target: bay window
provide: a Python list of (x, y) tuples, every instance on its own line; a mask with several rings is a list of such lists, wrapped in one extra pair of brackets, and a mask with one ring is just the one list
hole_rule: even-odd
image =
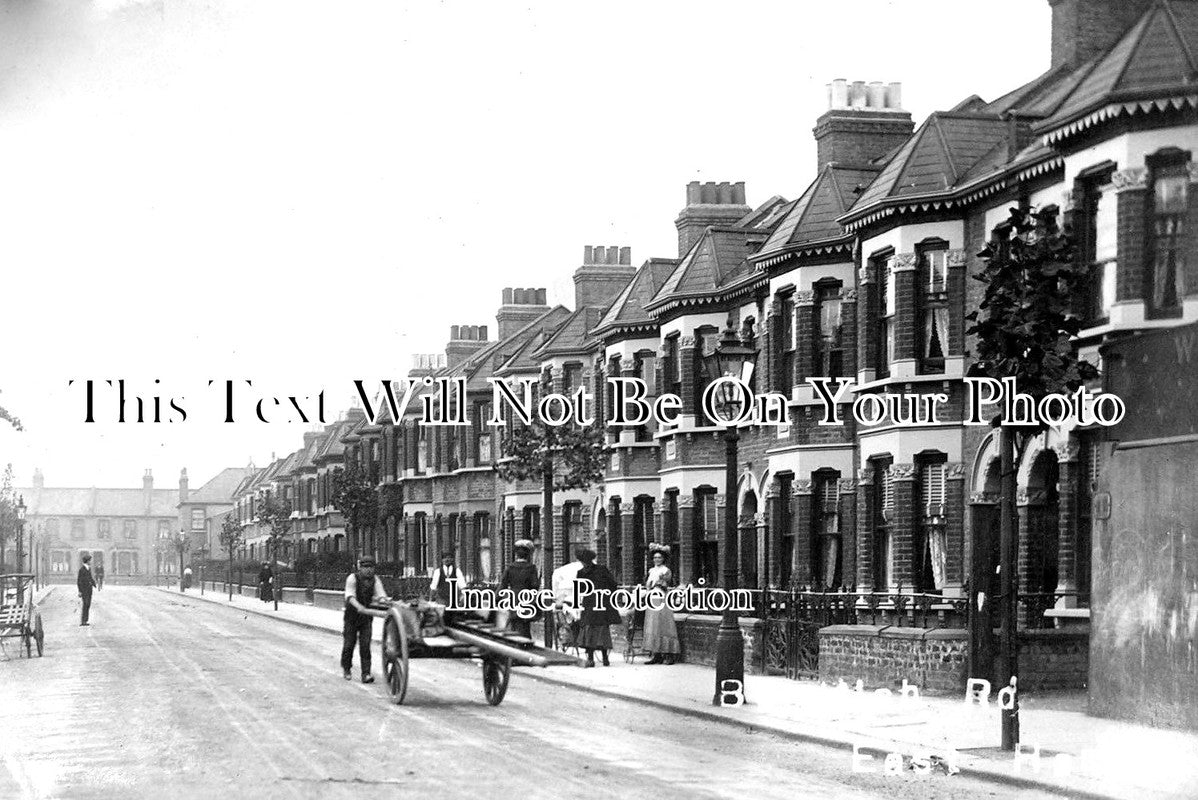
[(1185, 279), (1188, 233), (1184, 224), (1189, 202), (1188, 194), (1189, 178), (1186, 166), (1187, 156), (1180, 151), (1170, 150), (1148, 161), (1152, 182), (1149, 191), (1150, 216), (1148, 223), (1147, 285), (1150, 312), (1166, 316), (1180, 313), (1182, 301), (1186, 293)]
[(940, 241), (919, 248), (919, 287), (916, 293), (920, 333), (919, 365), (921, 374), (943, 374), (945, 367), (945, 356), (948, 350), (947, 243)]
[(840, 282), (825, 282), (816, 285), (814, 293), (815, 311), (819, 334), (815, 341), (815, 375), (835, 378), (843, 377), (843, 354), (841, 328), (841, 313), (842, 303)]

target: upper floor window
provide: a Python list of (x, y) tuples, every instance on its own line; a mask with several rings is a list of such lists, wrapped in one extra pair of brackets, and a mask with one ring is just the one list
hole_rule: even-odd
[(71, 535), (73, 539), (82, 539), (85, 535), (85, 525), (84, 520), (80, 519), (71, 520)]
[(57, 519), (50, 519), (45, 522), (45, 531), (48, 537), (52, 538), (57, 536), (59, 532), (59, 524)]
[(562, 379), (563, 387), (563, 394), (568, 396), (582, 385), (582, 376), (583, 370), (581, 364), (568, 364), (564, 366)]
[(1166, 314), (1179, 313), (1186, 290), (1185, 281), (1188, 233), (1184, 224), (1189, 202), (1188, 193), (1189, 179), (1186, 165), (1187, 155), (1179, 151), (1171, 151), (1148, 161), (1151, 174), (1148, 267), (1148, 294), (1150, 311)]
[(1079, 218), (1074, 226), (1079, 248), (1078, 253), (1082, 266), (1089, 268), (1088, 299), (1086, 313), (1089, 321), (1097, 323), (1107, 320), (1115, 300), (1117, 243), (1116, 196), (1109, 180), (1115, 165), (1109, 163), (1093, 170), (1078, 180), (1079, 201), (1077, 210)]
[(191, 511), (191, 530), (204, 530), (205, 526), (205, 512), (203, 508), (193, 508)]
[(927, 374), (944, 373), (945, 355), (948, 349), (947, 242), (937, 241), (920, 247), (918, 251), (920, 291), (916, 293), (919, 310), (920, 336), (920, 372)]
[(679, 336), (676, 334), (665, 339), (665, 351), (663, 367), (663, 380), (666, 392), (681, 396), (681, 356), (679, 342)]
[(132, 540), (137, 538), (137, 524), (135, 520), (125, 520), (123, 524), (124, 538), (128, 540)]
[(492, 429), (486, 424), (491, 415), (491, 406), (488, 402), (476, 405), (476, 412), (473, 422), (477, 445), (477, 461), (479, 465), (489, 464), (493, 461), (492, 444)]
[(817, 376), (834, 377), (843, 377), (843, 355), (841, 329), (841, 286), (838, 282), (818, 284), (814, 291), (815, 313), (819, 328), (819, 336), (815, 343), (815, 368)]
[(788, 394), (794, 383), (795, 377), (794, 367), (796, 347), (795, 294), (791, 292), (781, 296), (780, 309), (781, 318), (779, 324), (780, 339), (779, 348), (780, 355), (779, 364), (779, 384), (777, 388)]
[(651, 352), (639, 352), (635, 357), (636, 372), (638, 376), (645, 384), (648, 396), (657, 396), (657, 391), (656, 380), (655, 355)]
[(428, 468), (428, 441), (426, 435), (426, 430), (424, 426), (418, 426), (417, 457), (416, 473), (421, 474), (426, 472)]
[(158, 525), (158, 531), (157, 535), (159, 539), (165, 539), (171, 537), (171, 525), (169, 520), (159, 520)]
[(107, 519), (99, 519), (97, 527), (97, 538), (106, 540), (111, 538), (111, 520)]
[(893, 254), (873, 258), (874, 270), (877, 280), (877, 304), (876, 311), (878, 320), (877, 349), (877, 377), (887, 377), (890, 373), (890, 365), (895, 356), (896, 275), (894, 271), (895, 264)]

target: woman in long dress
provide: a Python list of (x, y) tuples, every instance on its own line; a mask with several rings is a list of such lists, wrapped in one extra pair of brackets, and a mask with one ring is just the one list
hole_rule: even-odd
[[(517, 598), (522, 590), (535, 590), (540, 588), (540, 578), (536, 567), (529, 561), (534, 545), (532, 541), (523, 539), (515, 542), (513, 552), (515, 561), (506, 568), (501, 580), (500, 589), (510, 589)], [(521, 618), (513, 610), (508, 621), (508, 628), (526, 638), (531, 638), (531, 622), (539, 617), (540, 613), (538, 609), (532, 618)]]
[[(664, 596), (660, 611), (649, 608), (645, 610), (644, 647), (652, 654), (647, 664), (674, 664), (681, 651), (673, 612), (664, 602)], [(670, 588), (673, 581), (672, 573), (666, 564), (669, 553), (669, 547), (658, 547), (653, 549), (652, 556), (653, 565), (649, 570), (645, 584), (648, 589), (660, 591), (662, 595)]]
[[(608, 653), (613, 648), (609, 625), (621, 622), (619, 611), (610, 604), (611, 593), (619, 587), (607, 567), (595, 563), (596, 553), (590, 549), (580, 548), (576, 553), (576, 557), (583, 565), (574, 580), (589, 580), (597, 593), (583, 596), (578, 645), (584, 648), (587, 656), (586, 667), (595, 667), (594, 654), (597, 649), (601, 652), (603, 666), (610, 666)], [(605, 598), (603, 608), (597, 608), (597, 597)]]

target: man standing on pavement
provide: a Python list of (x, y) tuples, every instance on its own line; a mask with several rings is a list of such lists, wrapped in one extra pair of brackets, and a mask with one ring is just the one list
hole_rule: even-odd
[(103, 563), (97, 563), (94, 574), (96, 583), (96, 590), (102, 590), (104, 582), (105, 571)]
[[(433, 574), (430, 586), (430, 592), (434, 600), (440, 604), (448, 606), (450, 599), (450, 581), (454, 580), (461, 581), (463, 576), (456, 570), (454, 553), (448, 551), (443, 554), (442, 561), (442, 566), (436, 569)], [(458, 590), (462, 588), (459, 582)]]
[(375, 680), (371, 674), (371, 642), (373, 617), (364, 612), (371, 604), (385, 603), (388, 599), (381, 581), (374, 573), (375, 563), (372, 558), (361, 558), (356, 571), (347, 577), (345, 592), (346, 598), (343, 625), (343, 643), (341, 663), (345, 680), (352, 679), (352, 661), (355, 639), (358, 645), (361, 670), (362, 683), (371, 683)]
[(81, 565), (77, 577), (77, 586), (82, 603), (81, 626), (89, 626), (89, 614), (93, 589), (96, 585), (96, 581), (90, 569), (91, 554), (85, 553), (81, 557)]

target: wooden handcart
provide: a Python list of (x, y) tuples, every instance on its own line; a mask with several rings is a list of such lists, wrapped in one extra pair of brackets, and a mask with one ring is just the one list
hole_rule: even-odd
[(581, 665), (579, 659), (561, 652), (538, 646), (530, 639), (496, 625), (487, 619), (463, 613), (444, 615), (432, 631), (427, 627), (429, 608), (443, 608), (423, 601), (394, 602), (385, 608), (370, 608), (366, 613), (384, 620), (382, 643), (385, 682), (392, 702), (401, 705), (406, 697), (411, 659), (476, 659), (481, 662), (484, 697), (490, 705), (498, 706), (506, 696), (512, 665), (537, 667)]
[(34, 593), (33, 586), (35, 578), (34, 574), (15, 573), (0, 575), (0, 648), (4, 639), (19, 638), (27, 657), (31, 658), (35, 644), (39, 658), (44, 654), (44, 633), (40, 611), (35, 606), (33, 600)]

